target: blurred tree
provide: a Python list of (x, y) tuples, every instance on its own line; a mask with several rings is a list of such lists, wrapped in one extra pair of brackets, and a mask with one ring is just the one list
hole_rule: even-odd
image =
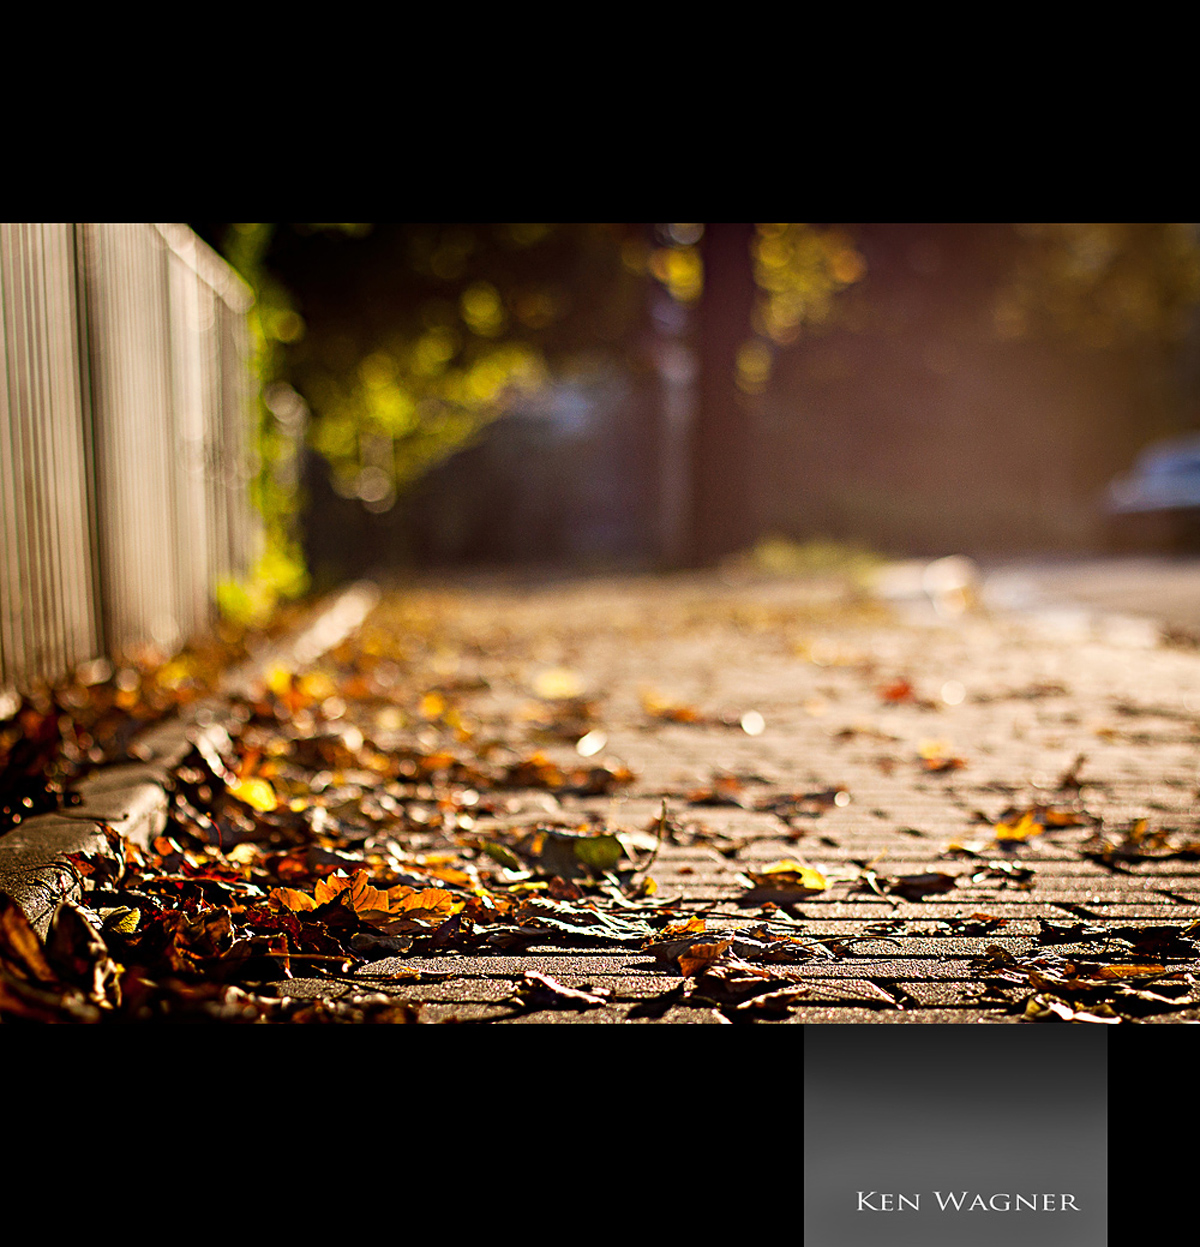
[(845, 228), (800, 224), (712, 224), (705, 227), (701, 244), (703, 291), (699, 306), (698, 346), (701, 371), (698, 390), (695, 483), (697, 500), (694, 555), (702, 563), (747, 546), (761, 535), (760, 495), (763, 484), (753, 478), (757, 422), (752, 417), (752, 400), (768, 386), (776, 352), (797, 343), (805, 333), (832, 320), (835, 295), (862, 279), (866, 264)]
[(283, 382), (295, 388), (312, 410), (307, 440), (329, 465), (333, 488), (370, 511), (385, 512), (420, 475), (471, 441), (485, 425), (553, 376), (618, 359), (623, 368), (646, 369), (652, 288), (682, 312), (680, 340), (700, 361), (689, 472), (697, 505), (690, 518), (692, 553), (707, 558), (752, 536), (746, 511), (748, 447), (747, 401), (767, 383), (774, 353), (828, 316), (833, 294), (861, 277), (862, 263), (844, 231), (800, 225), (647, 226), (620, 224), (305, 224), (195, 225), (250, 282), (257, 299), (252, 321), (264, 401), (259, 411), (257, 501), (265, 517), (268, 544), (253, 604), (302, 589), (306, 579), (295, 526), (301, 503), (294, 476), (276, 470), (294, 432), (268, 398)]
[(1055, 336), (1090, 349), (1138, 347), (1158, 351), (1177, 347), (1192, 327), (1192, 312), (1200, 297), (1200, 236), (1196, 225), (1164, 223), (1047, 223), (1015, 225), (1019, 246), (1013, 275), (1000, 292), (996, 308), (996, 328), (1003, 337)]
[(291, 255), (282, 248), (276, 263), (300, 295), (308, 332), (289, 352), (289, 376), (315, 411), (312, 443), (332, 466), (334, 487), (345, 497), (357, 496), (369, 510), (388, 510), (402, 491), (428, 469), (474, 437), (482, 427), (561, 371), (584, 367), (604, 350), (627, 349), (638, 318), (640, 298), (636, 281), (622, 263), (623, 228), (591, 225), (407, 225), (379, 225), (359, 249), (359, 261), (348, 271), (334, 247), (308, 258), (304, 271), (291, 267)]
[(294, 454), (295, 425), (280, 417), (280, 387), (292, 386), (310, 408), (308, 442), (328, 463), (334, 490), (373, 512), (387, 511), (401, 493), (431, 467), (471, 441), (485, 425), (562, 368), (583, 367), (600, 352), (626, 347), (639, 320), (642, 277), (627, 250), (631, 232), (621, 225), (451, 224), (194, 224), (247, 280), (257, 297), (251, 320), (260, 393), (257, 438), (260, 462), (253, 489), (266, 529), (266, 552), (251, 586), (226, 586), (225, 603), (245, 615), (260, 612), (279, 596), (295, 595), (307, 582), (296, 524), (302, 504), (295, 472), (280, 472), (279, 464)]
[(1200, 379), (1200, 336), (1197, 332), (1196, 309), (1200, 302), (1200, 226), (1182, 223), (1045, 223), (1015, 225), (1016, 249), (1012, 276), (1000, 286), (995, 307), (995, 328), (1000, 339), (1039, 342), (1087, 355), (1100, 363), (1133, 395), (1142, 420), (1130, 429), (1132, 448), (1149, 438), (1200, 423), (1196, 392)]
[(1200, 335), (1196, 309), (1200, 304), (1200, 226), (1182, 223), (1055, 223), (1014, 225), (1015, 257), (1010, 278), (1000, 285), (995, 306), (995, 327), (1000, 340), (1023, 342), (1076, 359), (1108, 393), (1124, 396), (1124, 418), (1103, 418), (1101, 402), (1093, 402), (1064, 433), (1063, 449), (1056, 459), (1097, 460), (1096, 476), (1106, 478), (1149, 442), (1200, 426)]
[[(280, 385), (284, 372), (283, 348), (303, 335), (304, 325), (286, 288), (268, 271), (267, 256), (277, 227), (270, 223), (243, 223), (209, 227), (198, 223), (191, 226), (217, 248), (250, 286), (256, 298), (249, 314), (254, 370), (257, 382), (254, 440), (257, 463), (251, 485), (252, 499), (264, 522), (264, 548), (259, 562), (245, 582), (228, 582), (218, 587), (218, 599), (226, 615), (245, 623), (262, 621), (280, 598), (295, 598), (308, 587), (308, 578), (296, 528), (301, 500), (295, 478), (280, 472), (279, 465), (293, 455), (293, 432), (272, 407), (269, 396)], [(348, 225), (336, 227), (352, 233), (361, 227)]]

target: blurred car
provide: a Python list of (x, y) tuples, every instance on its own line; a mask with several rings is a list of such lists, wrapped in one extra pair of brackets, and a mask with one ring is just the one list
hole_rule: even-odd
[(1155, 442), (1139, 454), (1131, 470), (1114, 478), (1107, 488), (1103, 502), (1112, 543), (1119, 546), (1175, 547), (1200, 543), (1200, 433)]

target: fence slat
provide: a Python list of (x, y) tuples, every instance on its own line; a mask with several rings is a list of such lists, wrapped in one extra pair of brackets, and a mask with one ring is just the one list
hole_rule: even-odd
[(250, 293), (228, 266), (183, 225), (142, 223), (64, 224), (0, 223), (0, 512), (0, 689), (60, 678), (85, 659), (152, 648), (166, 654), (213, 622), (213, 592), (221, 576), (247, 574), (261, 535), (249, 505), (249, 435), (253, 389), (247, 323)]

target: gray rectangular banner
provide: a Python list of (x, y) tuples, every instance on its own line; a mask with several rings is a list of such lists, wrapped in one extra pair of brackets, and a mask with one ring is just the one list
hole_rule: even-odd
[(805, 1247), (1044, 1247), (1104, 1247), (1107, 1241), (1107, 1029), (1082, 1026), (808, 1026), (805, 1036)]

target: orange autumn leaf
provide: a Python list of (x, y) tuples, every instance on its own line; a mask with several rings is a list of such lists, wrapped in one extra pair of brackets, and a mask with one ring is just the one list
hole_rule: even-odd
[(402, 884), (388, 890), (371, 885), (367, 870), (359, 870), (350, 878), (338, 872), (317, 883), (314, 892), (316, 906), (337, 899), (364, 920), (376, 924), (382, 925), (398, 918), (442, 921), (462, 906), (451, 891), (440, 888), (413, 889)]
[(1166, 967), (1158, 964), (1137, 965), (1123, 964), (1112, 964), (1090, 967), (1081, 971), (1079, 977), (1090, 979), (1109, 980), (1131, 978), (1151, 977), (1166, 974)]
[(877, 691), (881, 700), (890, 703), (910, 702), (915, 700), (915, 693), (913, 685), (906, 678), (899, 678), (879, 687)]
[(678, 964), (681, 974), (685, 977), (691, 977), (715, 964), (730, 948), (732, 940), (726, 939), (715, 943), (693, 944), (678, 957)]
[(312, 897), (295, 889), (284, 887), (277, 887), (272, 889), (268, 897), (268, 903), (272, 909), (278, 910), (284, 908), (296, 912), (302, 912), (314, 909), (316, 904)]
[(948, 753), (949, 743), (941, 740), (925, 740), (920, 743), (919, 756), (921, 763), (926, 770), (932, 772), (944, 772), (963, 768), (967, 765), (966, 760), (960, 757), (953, 756)]
[(392, 913), (410, 917), (447, 917), (451, 915), (456, 903), (455, 895), (446, 889), (430, 888), (413, 891), (391, 907)]
[(693, 914), (683, 921), (669, 923), (662, 931), (662, 939), (676, 939), (691, 934), (703, 933), (706, 929), (706, 919), (702, 916)]
[(1077, 810), (1052, 807), (1038, 807), (1038, 812), (1042, 821), (1046, 826), (1061, 827), (1073, 827), (1086, 825), (1084, 819)]
[(367, 870), (359, 869), (351, 878), (338, 872), (317, 883), (314, 892), (316, 903), (320, 905), (336, 898), (360, 915), (376, 912), (385, 915), (406, 907), (414, 890), (402, 885), (389, 889), (382, 889), (370, 884)]

